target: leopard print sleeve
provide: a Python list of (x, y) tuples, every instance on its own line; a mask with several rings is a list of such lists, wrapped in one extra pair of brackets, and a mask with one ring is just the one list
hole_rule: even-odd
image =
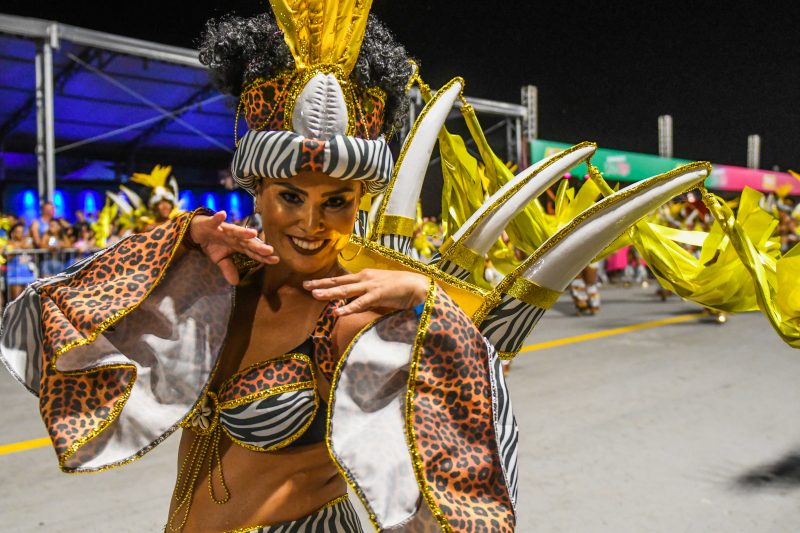
[(58, 275), (35, 283), (6, 312), (0, 339), (0, 351), (5, 364), (21, 382), (39, 397), (40, 411), (64, 472), (95, 471), (130, 462), (145, 453), (178, 427), (204, 391), (225, 336), (234, 290), (225, 282), (218, 268), (197, 250), (181, 246), (195, 212), (184, 213), (149, 232), (133, 235)]
[(411, 309), (390, 314), (359, 333), (333, 375), (328, 441), (334, 461), (366, 506), (378, 531), (513, 531), (515, 526), (516, 425), (495, 351), (456, 303), (433, 283), (421, 313)]

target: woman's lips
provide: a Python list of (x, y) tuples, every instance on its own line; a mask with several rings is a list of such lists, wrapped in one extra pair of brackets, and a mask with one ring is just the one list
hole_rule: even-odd
[(330, 241), (329, 239), (323, 239), (311, 240), (303, 239), (291, 236), (288, 236), (288, 239), (297, 252), (303, 255), (313, 255), (318, 253), (323, 250)]

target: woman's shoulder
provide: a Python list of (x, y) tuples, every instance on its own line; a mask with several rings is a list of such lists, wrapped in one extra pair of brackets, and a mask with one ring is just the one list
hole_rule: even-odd
[(355, 337), (368, 326), (383, 316), (383, 313), (379, 313), (374, 311), (364, 311), (366, 312), (355, 313), (343, 316), (337, 318), (332, 334), (335, 345), (340, 347), (340, 355), (345, 351)]

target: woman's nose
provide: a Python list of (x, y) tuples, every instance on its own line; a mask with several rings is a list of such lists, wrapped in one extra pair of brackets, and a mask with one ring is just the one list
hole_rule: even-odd
[(310, 202), (304, 206), (302, 214), (302, 223), (306, 231), (312, 232), (318, 230), (322, 224), (322, 217), (319, 208), (310, 204)]

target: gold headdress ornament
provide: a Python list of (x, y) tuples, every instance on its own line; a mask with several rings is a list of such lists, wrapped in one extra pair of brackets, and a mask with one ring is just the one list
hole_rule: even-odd
[(284, 38), (295, 61), (297, 70), (303, 70), (319, 65), (335, 65), (342, 69), (343, 76), (349, 76), (356, 63), (364, 36), (372, 0), (269, 0), (278, 24), (284, 33)]

